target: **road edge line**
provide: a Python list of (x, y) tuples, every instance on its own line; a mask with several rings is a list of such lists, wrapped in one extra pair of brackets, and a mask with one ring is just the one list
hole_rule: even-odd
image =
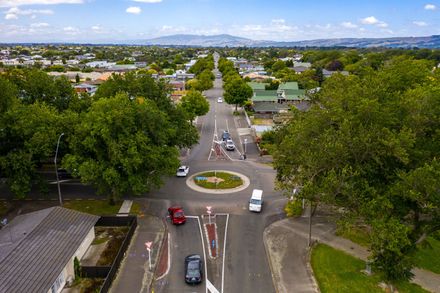
[(208, 293), (208, 289), (206, 285), (207, 275), (207, 269), (206, 254), (204, 242), (202, 229), (201, 226), (200, 219), (198, 216), (197, 218), (199, 226), (200, 235), (202, 243), (202, 247), (204, 256), (205, 272), (205, 292)]
[(229, 213), (226, 214), (227, 218), (226, 221), (226, 225), (224, 239), (223, 255), (222, 266), (222, 275), (221, 292), (223, 293), (224, 287), (224, 277), (225, 259), (226, 249), (227, 235), (228, 227), (229, 217)]

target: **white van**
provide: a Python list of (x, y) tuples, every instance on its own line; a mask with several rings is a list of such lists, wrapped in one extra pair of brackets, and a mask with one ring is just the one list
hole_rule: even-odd
[(262, 199), (263, 193), (263, 191), (258, 189), (254, 189), (252, 193), (252, 195), (249, 201), (249, 211), (257, 212), (261, 212), (263, 203), (263, 197)]

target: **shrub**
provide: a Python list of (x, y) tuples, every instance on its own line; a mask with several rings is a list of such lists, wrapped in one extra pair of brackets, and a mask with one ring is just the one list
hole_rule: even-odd
[(302, 205), (302, 201), (299, 199), (294, 199), (288, 201), (284, 209), (288, 217), (297, 217), (302, 215), (303, 210)]

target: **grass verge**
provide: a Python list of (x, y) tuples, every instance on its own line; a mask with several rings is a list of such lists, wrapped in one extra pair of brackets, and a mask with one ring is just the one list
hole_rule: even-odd
[[(195, 184), (201, 187), (209, 189), (229, 189), (237, 187), (243, 185), (243, 180), (239, 177), (233, 174), (224, 172), (206, 172), (196, 176), (194, 179)], [(215, 177), (223, 179), (224, 181), (217, 183), (217, 184), (213, 182), (207, 182), (207, 180), (199, 180), (195, 179), (198, 177)]]
[[(107, 200), (72, 200), (70, 201), (64, 201), (63, 207), (71, 209), (78, 211), (95, 215), (114, 215), (118, 213), (120, 208), (122, 204), (122, 201), (118, 201), (115, 205), (110, 205)], [(141, 207), (139, 203), (134, 201), (131, 208), (130, 213), (136, 215), (141, 215)]]
[(440, 241), (434, 238), (430, 237), (427, 239), (427, 243), (424, 243), (423, 246), (420, 246), (415, 256), (415, 260), (416, 266), (433, 272), (439, 274), (440, 274)]
[(73, 200), (71, 201), (66, 201), (63, 203), (63, 207), (71, 209), (78, 211), (95, 215), (113, 215), (117, 214), (121, 206), (122, 202), (118, 202), (114, 205), (110, 205), (107, 200)]
[[(435, 273), (440, 274), (440, 241), (432, 237), (428, 237), (425, 243), (419, 245), (418, 249), (414, 257), (415, 262), (415, 266)], [(352, 226), (345, 229), (339, 229), (336, 234), (362, 246), (367, 247), (370, 245), (370, 237), (367, 230), (365, 228), (356, 226)]]
[[(378, 286), (381, 281), (379, 273), (368, 276), (361, 272), (365, 267), (365, 262), (324, 244), (319, 244), (312, 250), (311, 262), (313, 270), (322, 293), (347, 292), (369, 293), (372, 292), (384, 293), (383, 289)], [(419, 286), (408, 282), (404, 282), (396, 285), (400, 293), (423, 293), (428, 292)]]

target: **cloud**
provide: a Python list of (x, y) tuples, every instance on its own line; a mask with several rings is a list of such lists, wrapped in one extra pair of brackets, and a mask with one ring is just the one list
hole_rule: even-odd
[(79, 29), (75, 27), (69, 26), (68, 27), (64, 27), (63, 30), (66, 34), (71, 35), (76, 35), (80, 33)]
[(27, 5), (46, 5), (65, 4), (79, 4), (84, 3), (84, 0), (0, 0), (0, 7), (15, 7)]
[(42, 28), (47, 27), (50, 25), (47, 23), (33, 23), (29, 26), (32, 28)]
[(436, 10), (436, 5), (432, 4), (426, 4), (424, 7), (425, 10)]
[(413, 21), (413, 24), (420, 27), (427, 26), (428, 24), (426, 22), (422, 21)]
[(23, 10), (17, 7), (12, 7), (4, 13), (6, 14), (5, 19), (18, 19), (19, 15), (26, 16), (31, 16), (29, 17), (33, 18), (37, 17), (34, 15), (39, 14), (43, 14), (48, 15), (53, 14), (53, 11), (48, 9), (42, 9), (38, 10), (34, 9), (29, 9)]
[(357, 25), (350, 22), (342, 22), (341, 25), (342, 26), (345, 28), (355, 28), (359, 27)]
[(159, 3), (163, 1), (161, 0), (133, 0), (134, 2), (149, 3)]
[(361, 20), (361, 23), (371, 25), (377, 24), (380, 21), (373, 16), (368, 16), (370, 17), (367, 17)]
[(142, 10), (141, 9), (140, 7), (136, 7), (132, 6), (133, 7), (128, 7), (126, 10), (127, 13), (136, 14), (140, 14)]
[(18, 16), (15, 14), (9, 14), (9, 13), (5, 15), (5, 19), (8, 20), (18, 19)]
[(283, 19), (272, 19), (271, 22), (273, 24), (279, 25), (284, 24), (285, 24), (285, 20)]
[(385, 28), (388, 27), (388, 24), (385, 22), (379, 20), (374, 16), (368, 16), (370, 17), (366, 17), (360, 20), (362, 24), (371, 25), (375, 25), (381, 28)]

